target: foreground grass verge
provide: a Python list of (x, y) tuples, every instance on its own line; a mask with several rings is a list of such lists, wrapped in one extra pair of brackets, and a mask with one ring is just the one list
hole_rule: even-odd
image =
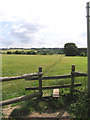
[[(9, 118), (20, 118), (18, 119), (23, 118), (23, 119), (29, 117), (30, 117), (30, 114), (32, 117), (32, 113), (38, 113), (40, 115), (49, 113), (48, 114), (48, 116), (54, 115), (54, 114), (59, 112), (63, 110), (64, 111), (67, 111), (69, 115), (69, 118), (77, 120), (83, 119), (87, 119), (88, 120), (90, 116), (89, 115), (90, 105), (90, 101), (87, 97), (84, 90), (84, 92), (81, 93), (83, 94), (75, 93), (74, 93), (72, 97), (70, 94), (66, 94), (65, 96), (61, 96), (58, 98), (57, 99), (53, 98), (43, 99), (41, 100), (38, 98), (31, 99), (27, 101), (23, 101), (22, 104), (19, 105), (19, 107), (15, 108), (11, 113), (9, 116)], [(64, 113), (63, 111), (63, 113), (60, 117), (62, 118), (62, 117)], [(35, 117), (38, 115), (34, 116)], [(58, 116), (57, 114), (56, 116)], [(3, 117), (4, 119), (4, 116)]]

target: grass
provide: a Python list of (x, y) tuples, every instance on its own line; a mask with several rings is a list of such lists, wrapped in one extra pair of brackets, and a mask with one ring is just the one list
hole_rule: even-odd
[[(71, 68), (72, 64), (75, 64), (76, 68), (75, 67), (76, 71), (81, 72), (87, 73), (87, 57), (78, 57), (80, 56), (72, 57), (67, 57), (63, 55), (45, 55), (47, 56), (41, 55), (8, 55), (4, 54), (3, 56), (2, 54), (2, 76), (13, 76), (22, 75), (22, 74), (38, 72), (39, 65), (40, 66), (42, 66), (43, 70), (43, 75), (46, 76), (62, 75), (71, 74)], [(72, 115), (74, 113), (73, 110), (76, 111), (74, 115), (78, 115), (77, 114), (79, 111), (79, 106), (83, 108), (80, 109), (86, 108), (84, 107), (88, 104), (83, 104), (83, 102), (81, 98), (80, 100), (76, 97), (74, 97), (71, 101), (71, 97), (70, 96), (66, 96), (68, 97), (64, 99), (65, 98), (60, 97), (60, 99), (58, 99), (58, 102), (54, 100), (50, 100), (46, 102), (43, 102), (38, 99), (38, 98), (35, 100), (30, 100), (26, 102), (24, 101), (19, 103), (17, 103), (21, 105), (21, 108), (13, 111), (12, 116), (17, 114), (17, 113), (22, 115), (23, 114), (24, 114), (26, 110), (26, 114), (28, 114), (32, 111), (39, 111), (40, 113), (43, 112), (51, 106), (53, 109), (54, 110), (61, 106), (64, 107), (66, 106)], [(38, 81), (26, 81), (23, 79), (21, 80), (12, 81), (4, 82), (2, 84), (2, 99), (5, 100), (16, 97), (24, 95), (33, 93), (35, 91), (25, 91), (25, 87), (29, 87), (38, 86)], [(70, 84), (70, 79), (61, 79), (59, 80), (51, 80), (43, 81), (43, 86), (57, 85)], [(82, 83), (82, 85), (81, 87), (77, 87), (77, 89), (86, 91), (85, 90), (85, 84), (87, 84), (87, 78), (85, 77), (77, 77), (79, 78), (75, 78), (75, 82), (78, 83)], [(69, 94), (70, 90), (69, 88), (65, 89), (60, 89), (60, 95)], [(44, 90), (44, 95), (50, 95), (52, 94), (52, 90)], [(77, 106), (75, 106), (77, 102), (76, 98), (78, 99), (80, 104)], [(16, 105), (18, 104), (12, 104), (12, 106)], [(37, 101), (38, 103), (38, 107), (36, 107), (37, 105)], [(74, 103), (72, 102), (75, 100), (76, 100)], [(70, 103), (70, 106), (67, 104)]]
[(63, 55), (54, 55), (48, 56), (50, 55), (45, 56), (41, 55), (42, 56), (38, 55), (37, 56), (31, 55), (32, 56), (28, 55), (2, 55), (2, 76), (12, 76), (19, 75), (27, 73), (38, 72), (38, 67), (41, 66), (42, 66), (45, 77), (47, 75), (54, 75), (67, 74), (71, 72), (71, 65), (74, 64), (76, 65), (76, 71), (85, 72), (87, 72), (87, 57), (66, 57)]
[[(70, 74), (71, 70), (71, 65), (74, 64), (76, 65), (76, 71), (83, 72), (87, 72), (87, 57), (66, 57), (63, 55), (47, 55), (45, 56), (41, 55), (36, 56), (30, 55), (2, 55), (2, 76), (15, 76), (24, 74), (29, 73), (38, 72), (38, 67), (42, 65), (43, 71), (44, 76), (48, 76), (61, 75)], [(23, 78), (22, 80), (10, 81), (2, 83), (2, 93), (3, 100), (12, 98), (23, 95), (30, 93), (34, 92), (32, 91), (25, 91), (25, 87), (34, 86), (38, 86), (38, 81), (32, 82), (34, 81), (26, 82)], [(68, 84), (70, 83), (70, 79), (60, 79), (62, 80), (57, 80), (57, 83), (56, 80), (47, 81), (43, 81), (43, 85), (45, 86), (54, 85), (58, 85), (58, 84), (62, 85), (67, 83)], [(76, 82), (83, 82), (84, 80), (84, 78), (82, 77), (80, 78), (75, 78)], [(47, 91), (46, 89), (44, 94), (48, 92)]]

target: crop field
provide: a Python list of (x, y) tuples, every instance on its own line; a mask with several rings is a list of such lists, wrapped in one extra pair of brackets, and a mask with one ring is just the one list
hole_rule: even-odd
[[(82, 72), (87, 73), (87, 57), (78, 57), (80, 56), (72, 57), (67, 57), (63, 55), (29, 55), (8, 55), (4, 54), (3, 56), (2, 54), (2, 76), (14, 76), (21, 75), (29, 73), (33, 73), (38, 72), (39, 65), (40, 66), (42, 66), (43, 72), (43, 76), (49, 76), (62, 75), (66, 75), (71, 74), (71, 68), (72, 64), (75, 64), (76, 68), (75, 70), (79, 72)], [(26, 81), (23, 79), (20, 80), (4, 82), (2, 84), (2, 96), (3, 100), (4, 100), (20, 96), (27, 94), (33, 93), (35, 91), (25, 91), (25, 87), (36, 86), (38, 86), (38, 81)], [(56, 85), (70, 84), (70, 79), (61, 79), (59, 80), (51, 80), (43, 81), (43, 86)], [(84, 87), (85, 85), (85, 80), (87, 80), (87, 76), (86, 78), (82, 77), (78, 77), (80, 78), (75, 78), (75, 82), (80, 83), (82, 83)], [(48, 90), (48, 96), (49, 95), (51, 94), (52, 90)], [(46, 94), (47, 92), (47, 90), (45, 90), (44, 94)], [(67, 90), (66, 91), (67, 93)]]
[(0, 50), (1, 53), (7, 53), (7, 51), (14, 52), (17, 50), (20, 51), (30, 51), (30, 50), (18, 49), (11, 49), (9, 50)]

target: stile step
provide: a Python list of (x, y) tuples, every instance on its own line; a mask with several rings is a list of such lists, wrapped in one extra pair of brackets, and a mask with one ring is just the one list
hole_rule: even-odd
[(53, 89), (53, 97), (59, 97), (59, 89)]

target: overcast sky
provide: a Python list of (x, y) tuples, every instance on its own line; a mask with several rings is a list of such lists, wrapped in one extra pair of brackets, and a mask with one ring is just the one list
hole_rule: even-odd
[(79, 47), (87, 47), (87, 28), (86, 9), (86, 3), (89, 1), (87, 0), (0, 0), (0, 47), (20, 47), (26, 48), (39, 47), (51, 47), (49, 48), (56, 47), (64, 47), (64, 44), (68, 42), (74, 42)]

